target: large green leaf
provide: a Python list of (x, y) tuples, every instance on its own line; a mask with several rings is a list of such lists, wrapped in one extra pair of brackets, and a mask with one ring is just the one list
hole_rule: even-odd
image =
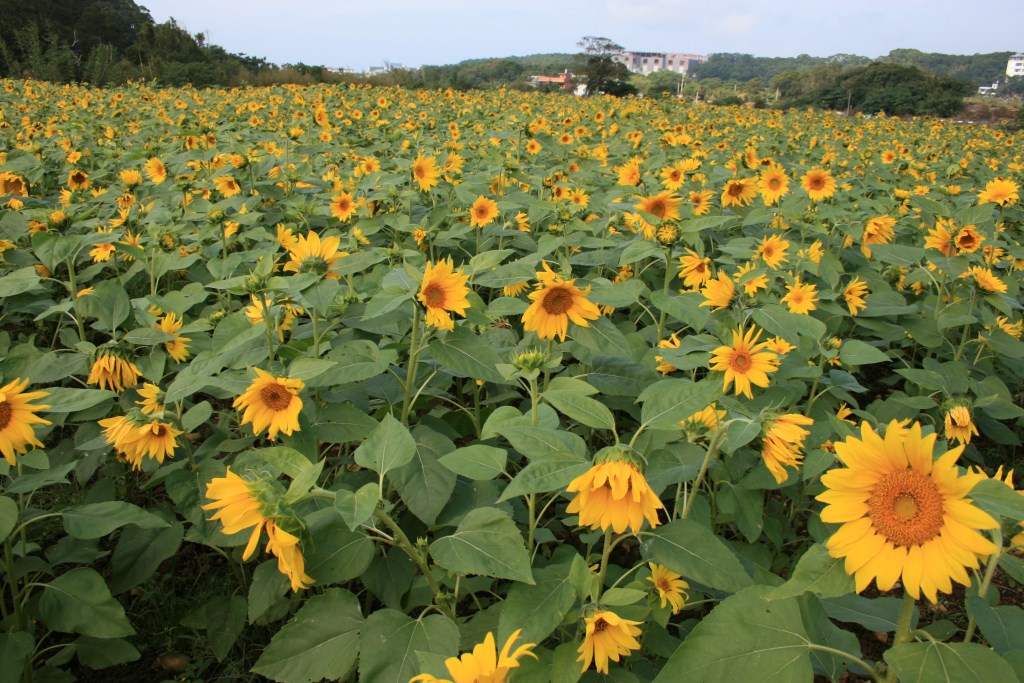
[(641, 421), (651, 429), (679, 429), (679, 421), (687, 418), (710, 405), (721, 394), (722, 386), (719, 379), (711, 379), (696, 383), (685, 379), (664, 379), (651, 385), (640, 394), (638, 401), (642, 403)]
[(685, 579), (695, 581), (713, 589), (734, 592), (751, 585), (751, 579), (738, 558), (710, 529), (691, 519), (680, 519), (655, 529), (643, 545), (643, 555), (682, 575)]
[(441, 457), (439, 462), (454, 473), (473, 480), (484, 481), (495, 479), (504, 469), (507, 462), (507, 452), (503, 449), (481, 444), (474, 444), (466, 447), (457, 449)]
[(543, 398), (560, 412), (583, 425), (597, 429), (604, 429), (615, 430), (615, 420), (610, 410), (602, 403), (578, 392), (570, 391), (549, 390), (542, 394)]
[(810, 641), (803, 625), (799, 605), (795, 599), (768, 601), (763, 598), (770, 588), (762, 586), (752, 586), (726, 599), (702, 620), (673, 654), (656, 679), (654, 683), (718, 683), (722, 681), (756, 681), (760, 683), (805, 683), (812, 680), (813, 674), (808, 655)]
[(798, 562), (791, 578), (784, 584), (772, 590), (765, 598), (772, 600), (783, 599), (796, 596), (806, 592), (811, 592), (821, 597), (832, 597), (845, 595), (853, 592), (855, 587), (853, 578), (844, 570), (844, 560), (830, 557), (824, 545), (816, 543), (803, 554)]
[(996, 518), (1002, 517), (1017, 521), (1024, 519), (1024, 496), (1001, 481), (985, 478), (978, 482), (971, 490), (969, 495), (976, 505)]
[(394, 681), (404, 682), (420, 673), (417, 652), (427, 652), (443, 657), (457, 656), (459, 648), (459, 631), (457, 625), (447, 617), (435, 614), (415, 620), (396, 610), (383, 609), (375, 612), (366, 619), (361, 630), (360, 645), (359, 680), (363, 683), (390, 683)]
[(430, 547), (430, 553), (435, 562), (442, 567), (457, 574), (466, 575), (473, 574), (514, 580), (534, 584), (530, 566), (530, 558), (525, 548), (525, 544), (517, 526), (504, 511), (494, 508), (478, 508), (468, 513), (454, 534), (436, 540)]
[(111, 581), (110, 586), (113, 593), (118, 594), (140, 584), (150, 578), (156, 571), (161, 563), (175, 554), (180, 546), (184, 535), (184, 526), (177, 522), (168, 527), (149, 529), (134, 526), (130, 526), (122, 532), (114, 551), (111, 563)]
[(450, 498), (456, 484), (456, 475), (438, 461), (441, 456), (454, 450), (455, 446), (448, 438), (426, 427), (419, 426), (414, 429), (415, 453), (410, 463), (391, 471), (389, 478), (411, 512), (427, 525), (432, 525)]
[(441, 366), (457, 375), (499, 384), (507, 382), (496, 367), (501, 361), (497, 354), (486, 341), (472, 332), (468, 327), (462, 326), (443, 338), (429, 343), (430, 354)]
[(498, 640), (502, 644), (516, 629), (522, 629), (522, 642), (542, 643), (564, 619), (575, 602), (576, 592), (569, 578), (570, 564), (560, 564), (533, 570), (535, 585), (516, 583), (509, 589), (508, 594), (502, 603), (499, 621)]
[(17, 503), (11, 498), (4, 496), (0, 496), (0, 542), (5, 541), (14, 528), (19, 517), (19, 509)]
[(1009, 663), (988, 647), (975, 643), (945, 643), (936, 641), (896, 645), (884, 653), (884, 659), (896, 673), (900, 683), (1017, 683), (1018, 679)]
[(584, 457), (565, 451), (555, 451), (535, 458), (515, 476), (502, 493), (499, 502), (530, 493), (548, 492), (564, 489), (571, 481), (585, 472), (590, 468), (592, 462)]
[(982, 634), (996, 652), (1004, 654), (1012, 650), (1024, 650), (1024, 610), (1014, 605), (1008, 605), (993, 607), (983, 598), (973, 595), (968, 597), (966, 602), (969, 614), (973, 616)]
[(72, 413), (87, 409), (114, 398), (116, 394), (112, 391), (93, 389), (82, 389), (57, 387), (47, 389), (49, 395), (45, 398), (46, 404), (50, 406), (45, 412), (56, 413)]
[(361, 575), (371, 563), (374, 555), (374, 542), (363, 533), (350, 530), (334, 509), (325, 509), (310, 515), (308, 519), (311, 541), (303, 547), (306, 566), (306, 573), (321, 585), (327, 585), (350, 580)]
[(39, 598), (38, 608), (39, 616), (52, 630), (70, 633), (78, 633), (99, 638), (113, 638), (131, 635), (135, 633), (127, 619), (123, 608), (113, 597), (102, 577), (92, 568), (79, 567), (71, 570), (47, 584)]
[[(808, 315), (791, 313), (782, 306), (774, 304), (770, 304), (754, 309), (751, 319), (772, 335), (779, 336), (793, 344), (799, 344), (799, 336), (805, 336), (819, 341), (825, 334), (827, 329), (824, 323)], [(760, 341), (765, 341), (763, 336)]]
[(22, 631), (16, 631), (9, 633), (0, 633), (0, 662), (4, 662), (0, 669), (0, 683), (19, 683), (22, 677), (24, 661), (33, 650), (34, 643), (33, 638), (29, 633)]
[(133, 524), (146, 529), (165, 528), (170, 525), (161, 518), (135, 505), (121, 501), (107, 501), (109, 502), (87, 504), (66, 509), (62, 513), (64, 528), (73, 537), (83, 539), (93, 539), (102, 537), (123, 526)]
[(363, 619), (357, 598), (348, 591), (340, 588), (331, 588), (322, 594), (312, 597), (281, 630), (277, 632), (252, 669), (253, 672), (282, 683), (309, 683), (323, 679), (337, 680), (345, 677), (354, 667), (359, 651), (359, 640)]
[(286, 594), (290, 586), (289, 578), (278, 570), (278, 562), (274, 560), (267, 560), (258, 565), (252, 575), (247, 601), (248, 622), (253, 623), (263, 615), (279, 600)]
[(245, 597), (238, 595), (232, 596), (219, 596), (206, 603), (206, 623), (208, 643), (218, 661), (222, 661), (227, 657), (246, 624), (247, 604)]
[(389, 471), (403, 466), (410, 462), (416, 453), (416, 444), (408, 429), (388, 413), (364, 442), (356, 450), (354, 454), (355, 462), (361, 466), (377, 472), (382, 478)]

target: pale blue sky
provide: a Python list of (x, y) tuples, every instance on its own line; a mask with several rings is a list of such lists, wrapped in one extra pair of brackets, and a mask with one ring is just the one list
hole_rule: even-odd
[(362, 69), (388, 61), (410, 66), (453, 63), (464, 59), (552, 52), (575, 52), (578, 40), (585, 35), (607, 36), (630, 50), (670, 51), (697, 53), (740, 52), (763, 56), (828, 55), (848, 52), (876, 58), (897, 47), (955, 54), (1024, 50), (1024, 6), (1017, 0), (966, 2), (959, 0), (730, 0), (520, 0), (501, 2), (478, 0), (138, 0), (159, 23), (172, 16), (191, 33), (206, 32), (210, 40), (232, 52), (264, 57), (275, 63), (298, 62)]

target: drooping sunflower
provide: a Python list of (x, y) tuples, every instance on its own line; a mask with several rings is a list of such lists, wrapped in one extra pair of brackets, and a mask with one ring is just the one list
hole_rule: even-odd
[(788, 178), (783, 168), (779, 166), (774, 166), (762, 171), (758, 179), (758, 189), (766, 206), (773, 206), (789, 192)]
[(966, 405), (956, 405), (951, 407), (946, 411), (944, 419), (945, 431), (947, 439), (951, 440), (955, 440), (962, 445), (970, 443), (972, 436), (979, 434), (977, 428), (973, 422), (970, 410)]
[(348, 255), (348, 252), (338, 250), (341, 242), (340, 237), (332, 236), (322, 238), (315, 232), (311, 230), (305, 236), (299, 235), (293, 247), (289, 249), (290, 260), (284, 265), (283, 270), (287, 272), (304, 273), (312, 273), (332, 279), (339, 279), (339, 275), (331, 270), (333, 265), (340, 259)]
[(164, 405), (160, 402), (162, 392), (157, 384), (145, 383), (142, 388), (136, 391), (143, 400), (134, 402), (139, 406), (143, 414), (152, 416), (162, 413), (164, 409)]
[(539, 283), (536, 290), (528, 295), (533, 302), (523, 314), (522, 319), (524, 330), (536, 332), (540, 339), (553, 339), (557, 336), (561, 342), (565, 340), (569, 320), (583, 327), (589, 327), (589, 320), (594, 320), (600, 317), (600, 312), (596, 306), (586, 298), (591, 287), (581, 290), (574, 285), (575, 280), (564, 280), (544, 262), (542, 266), (544, 270), (536, 272)]
[(814, 424), (811, 418), (798, 414), (784, 414), (766, 422), (762, 442), (762, 459), (778, 484), (785, 482), (789, 476), (785, 466), (798, 467), (802, 461), (804, 455), (800, 452), (809, 431), (802, 427)]
[(823, 522), (842, 525), (825, 544), (833, 558), (845, 558), (845, 570), (854, 577), (858, 594), (874, 580), (880, 591), (889, 591), (901, 579), (907, 593), (916, 600), (923, 594), (935, 604), (938, 592), (952, 593), (952, 580), (967, 586), (971, 583), (966, 568), (973, 568), (998, 548), (978, 530), (998, 528), (1000, 523), (965, 497), (983, 475), (972, 473), (960, 474), (956, 462), (964, 447), (957, 447), (934, 459), (935, 433), (923, 437), (920, 422), (906, 427), (892, 420), (882, 437), (868, 423), (862, 423), (860, 439), (852, 436), (835, 444), (836, 455), (845, 466), (828, 472), (820, 479), (827, 490), (816, 498), (827, 504), (820, 515)]
[(669, 191), (664, 191), (648, 197), (642, 198), (635, 208), (657, 217), (663, 220), (670, 220), (679, 218), (679, 208), (682, 202), (681, 198), (673, 194)]
[(167, 314), (160, 319), (155, 327), (168, 334), (174, 336), (174, 340), (164, 342), (164, 347), (169, 356), (176, 362), (182, 362), (188, 358), (190, 354), (189, 348), (187, 343), (192, 339), (177, 334), (183, 325), (183, 320), (172, 312)]
[(355, 214), (357, 206), (355, 200), (351, 194), (346, 192), (342, 192), (332, 197), (332, 201), (330, 205), (331, 212), (334, 217), (343, 222), (347, 221)]
[(700, 216), (709, 213), (712, 207), (711, 202), (714, 195), (713, 191), (709, 190), (703, 190), (699, 191), (695, 190), (690, 192), (688, 200), (693, 207), (694, 216)]
[[(663, 356), (655, 355), (655, 361), (659, 363), (656, 369), (662, 374), (668, 374), (676, 371), (678, 369), (663, 360)], [(658, 348), (680, 348), (680, 341), (677, 335), (673, 333), (668, 339), (661, 340), (657, 343)]]
[(663, 608), (670, 604), (673, 614), (678, 614), (683, 608), (688, 597), (687, 591), (689, 584), (678, 574), (659, 564), (648, 563), (652, 575), (646, 579), (652, 583), (660, 598), (660, 606)]
[(993, 203), (1003, 206), (1015, 204), (1019, 199), (1019, 187), (1015, 182), (1009, 179), (999, 177), (987, 183), (984, 191), (978, 195), (978, 204)]
[(624, 619), (610, 611), (597, 610), (585, 618), (585, 633), (584, 642), (577, 651), (581, 654), (576, 661), (581, 662), (584, 673), (593, 662), (597, 672), (607, 674), (609, 670), (608, 661), (619, 662), (621, 657), (629, 656), (631, 651), (641, 649), (636, 637), (641, 635), (640, 622)]
[(218, 510), (209, 520), (221, 522), (225, 534), (231, 535), (247, 529), (253, 528), (242, 558), (246, 560), (252, 556), (258, 545), (262, 531), (271, 520), (264, 515), (263, 504), (258, 497), (255, 486), (232, 471), (228, 466), (224, 477), (213, 478), (207, 485), (205, 495), (212, 502), (202, 506), (202, 510)]
[(731, 382), (735, 382), (735, 394), (752, 398), (751, 384), (764, 388), (770, 384), (768, 374), (778, 370), (778, 360), (776, 352), (768, 350), (769, 342), (757, 342), (763, 331), (752, 325), (745, 333), (740, 329), (734, 331), (732, 346), (724, 345), (715, 349), (712, 353), (710, 368), (715, 371), (724, 372), (723, 390), (727, 391)]
[(470, 223), (472, 227), (483, 227), (491, 223), (499, 215), (499, 210), (495, 201), (484, 196), (480, 195), (474, 202), (470, 209)]
[(133, 362), (123, 358), (118, 354), (110, 350), (101, 350), (91, 369), (87, 384), (97, 384), (100, 389), (105, 389), (109, 388), (113, 391), (120, 393), (124, 388), (133, 387), (138, 383), (138, 379), (141, 374)]
[(814, 201), (830, 198), (834, 195), (836, 188), (836, 181), (828, 170), (818, 168), (814, 168), (804, 175), (801, 179), (801, 186), (807, 193), (809, 198)]
[(16, 465), (15, 455), (27, 453), (28, 446), (44, 447), (35, 435), (33, 425), (40, 424), (47, 425), (51, 422), (34, 414), (39, 411), (49, 409), (51, 405), (35, 404), (29, 402), (48, 396), (48, 392), (40, 391), (24, 392), (29, 382), (28, 378), (13, 380), (0, 388), (0, 452), (12, 468)]
[(231, 176), (220, 176), (213, 179), (213, 182), (216, 189), (225, 198), (231, 197), (241, 193), (241, 187), (237, 181)]
[(694, 443), (702, 440), (712, 432), (717, 430), (720, 424), (727, 417), (727, 411), (718, 409), (716, 402), (680, 421), (679, 426), (689, 442)]
[(444, 330), (454, 330), (454, 320), (449, 313), (453, 312), (464, 318), (466, 309), (470, 306), (467, 296), (470, 289), (465, 285), (469, 277), (460, 270), (455, 270), (452, 259), (446, 259), (435, 263), (427, 263), (420, 289), (417, 297), (426, 309), (426, 324)]
[(568, 492), (577, 494), (566, 508), (568, 514), (578, 513), (580, 526), (587, 526), (593, 529), (612, 530), (619, 534), (629, 529), (635, 534), (639, 532), (645, 519), (654, 528), (660, 524), (657, 511), (664, 507), (640, 470), (629, 460), (608, 459), (592, 466), (588, 471), (574, 479), (567, 487)]
[(846, 287), (843, 291), (843, 297), (851, 315), (856, 316), (862, 310), (866, 309), (866, 303), (865, 298), (868, 293), (868, 285), (857, 276)]
[(278, 558), (278, 571), (289, 579), (291, 588), (294, 592), (306, 589), (316, 581), (305, 573), (305, 562), (299, 546), (299, 538), (281, 528), (275, 520), (271, 519), (266, 522), (266, 528), (268, 539), (266, 550)]
[(251, 423), (254, 435), (258, 435), (265, 429), (269, 429), (268, 438), (274, 440), (279, 432), (289, 435), (300, 429), (298, 419), (302, 406), (302, 401), (297, 394), (304, 388), (304, 382), (298, 378), (275, 377), (258, 368), (254, 368), (257, 376), (246, 390), (233, 401), (233, 408), (244, 410), (241, 425)]
[(734, 206), (747, 206), (757, 195), (757, 187), (755, 178), (735, 178), (727, 181), (721, 196), (721, 202), (723, 207)]
[(712, 307), (713, 311), (724, 309), (730, 306), (735, 295), (736, 289), (735, 284), (732, 278), (726, 274), (724, 270), (720, 270), (716, 280), (715, 278), (709, 279), (700, 291), (706, 300), (700, 304), (701, 307), (708, 306)]
[(412, 168), (413, 177), (419, 186), (421, 191), (427, 191), (438, 185), (440, 173), (435, 157), (431, 156), (425, 157), (420, 153), (413, 163)]
[(133, 442), (132, 453), (124, 453), (135, 469), (140, 469), (142, 456), (146, 456), (162, 464), (165, 458), (172, 458), (177, 445), (176, 437), (183, 433), (179, 430), (174, 428), (171, 424), (157, 420), (153, 420), (138, 427), (136, 436)]
[(494, 634), (489, 631), (483, 642), (476, 645), (471, 653), (464, 653), (459, 657), (450, 657), (444, 662), (451, 679), (439, 679), (430, 674), (420, 674), (410, 679), (409, 683), (506, 683), (511, 671), (520, 666), (519, 660), (526, 656), (538, 658), (531, 650), (537, 645), (530, 643), (521, 645), (513, 651), (514, 645), (521, 633), (521, 629), (516, 629), (507, 640), (498, 654)]
[(864, 255), (870, 258), (871, 254), (870, 245), (879, 244), (885, 244), (891, 242), (895, 234), (893, 229), (896, 223), (896, 219), (888, 216), (877, 216), (867, 221), (863, 232), (861, 241), (862, 245), (861, 250)]
[(810, 311), (816, 310), (817, 290), (814, 285), (810, 284), (802, 283), (798, 276), (793, 285), (787, 285), (787, 293), (780, 301), (785, 303), (791, 313), (802, 314), (809, 314)]
[(167, 179), (167, 171), (165, 166), (159, 158), (150, 158), (144, 165), (144, 171), (147, 177), (155, 184), (159, 185)]
[(773, 234), (764, 237), (756, 250), (753, 258), (763, 260), (765, 264), (774, 270), (787, 261), (787, 251), (790, 243), (780, 235)]

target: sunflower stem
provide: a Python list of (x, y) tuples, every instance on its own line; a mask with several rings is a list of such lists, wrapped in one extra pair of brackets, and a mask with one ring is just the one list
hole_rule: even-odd
[[(1002, 537), (1001, 530), (997, 529), (994, 532), (996, 544), (998, 550), (990, 556), (982, 581), (978, 589), (978, 597), (985, 598), (1002, 554)], [(976, 622), (974, 616), (970, 615), (963, 642), (966, 643), (971, 642), (976, 629)]]
[[(913, 636), (912, 629), (913, 617), (916, 611), (916, 601), (909, 593), (904, 592), (903, 600), (893, 641), (893, 647), (913, 641)], [(881, 679), (881, 683), (897, 683), (897, 678), (895, 670), (888, 668), (885, 673), (884, 677)]]
[(410, 339), (409, 365), (407, 370), (401, 418), (401, 422), (404, 426), (408, 426), (408, 419), (411, 408), (412, 400), (412, 391), (416, 378), (417, 367), (419, 351), (418, 347), (419, 341), (419, 311), (415, 301), (413, 303), (413, 318)]
[(383, 510), (379, 508), (373, 512), (375, 517), (391, 529), (394, 535), (396, 545), (405, 552), (419, 569), (427, 581), (432, 591), (435, 603), (442, 612), (454, 620), (455, 616), (452, 606), (443, 599), (444, 595), (436, 579), (430, 570), (423, 553), (418, 551), (395, 521)]
[(599, 602), (601, 596), (603, 592), (606, 573), (610, 555), (613, 547), (613, 532), (611, 528), (605, 529), (603, 550), (599, 568), (596, 587), (596, 593), (593, 599), (594, 602)]
[[(665, 271), (662, 294), (667, 296), (669, 291), (672, 279), (674, 275), (672, 271), (671, 262), (671, 257), (672, 247), (668, 246), (665, 251)], [(664, 333), (667, 314), (663, 309), (660, 313), (657, 324), (657, 339), (661, 340)]]
[(687, 519), (692, 509), (698, 491), (703, 482), (707, 471), (713, 459), (717, 457), (721, 443), (728, 428), (728, 424), (722, 424), (716, 432), (709, 445), (700, 469), (694, 481), (681, 513), (680, 519)]

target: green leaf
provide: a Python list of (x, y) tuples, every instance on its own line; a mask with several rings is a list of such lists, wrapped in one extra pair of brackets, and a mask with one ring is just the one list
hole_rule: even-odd
[(376, 428), (378, 423), (373, 418), (349, 403), (333, 403), (318, 407), (316, 418), (313, 424), (318, 439), (330, 443), (346, 443), (360, 440), (366, 438)]
[(679, 430), (679, 421), (685, 419), (709, 406), (722, 392), (722, 384), (718, 379), (712, 379), (696, 383), (685, 379), (665, 379), (652, 384), (640, 394), (638, 401), (642, 403), (641, 420), (650, 429)]
[(457, 376), (468, 377), (488, 382), (503, 384), (508, 383), (496, 368), (501, 361), (494, 349), (483, 339), (475, 334), (467, 327), (461, 326), (441, 339), (433, 341), (429, 344), (430, 354), (440, 365)]
[(614, 418), (610, 410), (601, 402), (577, 392), (554, 390), (549, 390), (542, 393), (543, 399), (565, 415), (583, 425), (597, 429), (605, 429), (614, 430), (615, 426)]
[(114, 392), (104, 390), (55, 387), (47, 389), (49, 395), (45, 399), (50, 408), (46, 409), (45, 412), (54, 413), (71, 413), (81, 411), (92, 407), (116, 397)]
[(407, 464), (392, 471), (389, 475), (390, 480), (411, 512), (427, 525), (433, 525), (438, 515), (448, 502), (455, 487), (457, 476), (439, 462), (440, 455), (454, 451), (455, 446), (448, 438), (421, 425), (412, 430), (416, 448), (413, 459)]
[(454, 534), (435, 541), (430, 547), (430, 555), (438, 565), (456, 574), (465, 575), (473, 574), (514, 580), (534, 584), (530, 566), (530, 558), (525, 548), (525, 544), (517, 526), (504, 511), (494, 508), (477, 508), (466, 515)]
[(673, 654), (655, 679), (655, 683), (714, 681), (756, 681), (760, 683), (804, 683), (813, 679), (813, 674), (808, 655), (810, 642), (803, 625), (799, 605), (795, 599), (768, 601), (762, 598), (771, 588), (763, 586), (752, 586), (726, 599), (702, 620)]
[(583, 456), (564, 451), (556, 451), (536, 457), (516, 475), (502, 493), (498, 503), (529, 493), (538, 493), (562, 490), (574, 479), (588, 470), (592, 463)]
[(357, 598), (348, 591), (331, 587), (323, 594), (312, 597), (281, 630), (277, 632), (252, 669), (253, 672), (282, 683), (307, 683), (324, 679), (336, 680), (344, 678), (354, 668), (359, 650), (359, 638), (363, 620)]
[(995, 651), (1001, 654), (1005, 654), (1012, 650), (1024, 650), (1024, 611), (1019, 606), (1009, 605), (994, 607), (988, 604), (986, 600), (976, 595), (967, 596), (966, 601), (968, 612), (975, 620), (982, 634)]
[(360, 576), (368, 568), (374, 557), (374, 542), (364, 534), (350, 530), (334, 509), (325, 509), (310, 515), (308, 519), (311, 543), (303, 547), (307, 574), (321, 585), (344, 582)]
[(15, 527), (20, 514), (17, 503), (11, 498), (4, 496), (0, 496), (0, 542), (5, 541)]
[(810, 591), (821, 597), (835, 597), (852, 593), (855, 587), (853, 578), (845, 572), (843, 559), (830, 557), (824, 545), (816, 542), (802, 555), (795, 568), (792, 577), (784, 584), (774, 589), (765, 596), (768, 600), (784, 599), (797, 596)]
[(81, 539), (94, 539), (102, 537), (127, 524), (133, 524), (145, 529), (165, 528), (171, 525), (161, 518), (135, 505), (121, 501), (109, 501), (101, 503), (88, 504), (65, 509), (62, 513), (64, 529), (72, 536)]
[(292, 504), (302, 499), (316, 484), (323, 469), (326, 462), (325, 460), (321, 460), (315, 463), (307, 465), (297, 476), (295, 476), (286, 493), (284, 500), (285, 504)]
[(312, 386), (311, 382), (316, 378), (325, 373), (335, 368), (337, 363), (331, 360), (301, 356), (292, 361), (289, 365), (287, 375), (289, 378), (302, 380), (308, 386)]
[(507, 462), (507, 453), (504, 449), (480, 444), (476, 444), (458, 449), (441, 457), (439, 462), (444, 466), (456, 474), (477, 481), (483, 481), (492, 480), (501, 474)]
[(390, 683), (394, 681), (405, 682), (420, 673), (417, 652), (431, 653), (443, 657), (457, 656), (459, 648), (459, 627), (446, 616), (435, 614), (416, 620), (396, 610), (383, 609), (375, 612), (366, 619), (361, 630), (360, 645), (359, 680), (363, 683)]
[(297, 450), (286, 446), (276, 446), (256, 449), (247, 452), (258, 457), (276, 470), (294, 479), (302, 475), (304, 471), (313, 465), (306, 456)]
[(101, 576), (93, 569), (80, 567), (71, 570), (46, 585), (39, 598), (38, 611), (40, 617), (52, 630), (70, 633), (78, 633), (99, 638), (113, 638), (134, 635), (134, 631), (127, 619), (123, 608), (112, 596)]
[(362, 318), (369, 319), (375, 318), (398, 308), (407, 302), (413, 299), (415, 293), (403, 287), (393, 286), (381, 288), (368, 302)]
[(328, 387), (333, 385), (364, 381), (382, 374), (387, 371), (388, 366), (396, 357), (394, 351), (381, 352), (375, 343), (368, 340), (354, 340), (341, 345), (331, 350), (326, 359), (335, 363), (334, 367), (312, 379), (308, 386), (315, 387)]
[(735, 554), (708, 528), (691, 519), (681, 519), (654, 529), (642, 547), (643, 555), (682, 575), (685, 579), (695, 581), (711, 588), (724, 591), (735, 592), (752, 584), (751, 578)]
[(901, 683), (1017, 683), (1018, 679), (1009, 663), (988, 647), (975, 643), (948, 643), (930, 641), (897, 645), (884, 652), (884, 659), (895, 672)]
[(184, 526), (178, 522), (166, 528), (143, 528), (136, 526), (130, 526), (121, 533), (112, 557), (110, 589), (115, 594), (119, 594), (146, 581), (156, 572), (162, 562), (175, 555), (181, 544), (184, 534)]
[(855, 366), (879, 363), (886, 363), (890, 362), (890, 358), (882, 351), (878, 348), (856, 339), (846, 339), (840, 348), (839, 358), (846, 365)]
[(210, 647), (218, 661), (223, 661), (230, 652), (246, 624), (247, 603), (245, 597), (238, 595), (232, 596), (219, 596), (206, 603), (207, 634)]
[(130, 343), (141, 346), (151, 346), (169, 341), (173, 341), (176, 337), (159, 329), (153, 328), (139, 328), (128, 332), (123, 337), (124, 340)]
[(981, 480), (971, 489), (969, 496), (976, 505), (996, 518), (1002, 517), (1014, 521), (1024, 520), (1024, 495), (1000, 481), (986, 478)]
[(0, 669), (0, 683), (19, 683), (22, 676), (24, 663), (27, 656), (33, 651), (34, 645), (33, 637), (29, 633), (22, 631), (15, 631), (10, 633), (0, 633), (0, 661), (3, 665)]
[(653, 242), (648, 240), (643, 239), (630, 243), (625, 247), (619, 260), (619, 266), (631, 264), (643, 259), (652, 257), (660, 259), (664, 259), (664, 249)]
[(43, 288), (38, 274), (33, 267), (30, 266), (9, 272), (0, 278), (0, 298), (8, 297)]
[(792, 313), (782, 306), (775, 304), (769, 304), (753, 310), (752, 319), (769, 334), (781, 337), (792, 344), (798, 344), (800, 335), (816, 340), (821, 340), (824, 336), (827, 329), (824, 323), (809, 315)]
[(533, 570), (535, 585), (519, 583), (513, 584), (501, 605), (498, 634), (498, 640), (501, 645), (518, 629), (522, 629), (521, 642), (541, 643), (560, 625), (576, 601), (576, 592), (569, 578), (569, 564), (560, 564)]
[(355, 462), (361, 466), (375, 471), (382, 477), (389, 471), (409, 463), (416, 453), (416, 444), (408, 429), (388, 413), (369, 436), (356, 450), (354, 454)]
[(368, 520), (373, 514), (379, 499), (379, 487), (377, 483), (369, 482), (355, 492), (343, 489), (337, 490), (335, 494), (335, 508), (341, 516), (350, 530), (355, 530)]
[[(323, 278), (301, 292), (303, 298), (309, 303), (311, 307), (322, 315), (325, 315), (330, 307), (333, 303), (340, 288), (340, 284), (337, 279)], [(343, 258), (348, 259), (354, 255), (351, 254)]]
[(626, 606), (635, 604), (648, 597), (649, 592), (645, 590), (615, 587), (609, 589), (602, 594), (600, 600), (601, 604), (607, 606)]
[(250, 624), (254, 623), (289, 591), (290, 584), (289, 579), (278, 570), (278, 562), (274, 560), (268, 560), (259, 564), (253, 572), (247, 600), (248, 620)]
[(845, 596), (823, 599), (822, 604), (830, 618), (838, 621), (858, 624), (869, 630), (883, 632), (892, 632), (896, 630), (898, 618), (901, 608), (901, 600), (897, 598), (882, 597), (873, 599), (854, 594), (850, 594)]
[(207, 401), (203, 401), (193, 406), (182, 416), (182, 427), (185, 432), (190, 432), (196, 429), (200, 426), (208, 422), (213, 413), (212, 405)]
[(499, 424), (496, 429), (501, 435), (505, 437), (516, 451), (531, 459), (545, 456), (557, 451), (565, 451), (575, 453), (582, 457), (586, 452), (586, 446), (582, 439), (577, 435), (564, 430), (560, 431), (552, 428), (513, 423), (513, 424)]
[(74, 650), (80, 662), (91, 669), (97, 670), (139, 660), (141, 656), (138, 650), (128, 642), (122, 639), (94, 638), (87, 636), (82, 636), (73, 643)]

